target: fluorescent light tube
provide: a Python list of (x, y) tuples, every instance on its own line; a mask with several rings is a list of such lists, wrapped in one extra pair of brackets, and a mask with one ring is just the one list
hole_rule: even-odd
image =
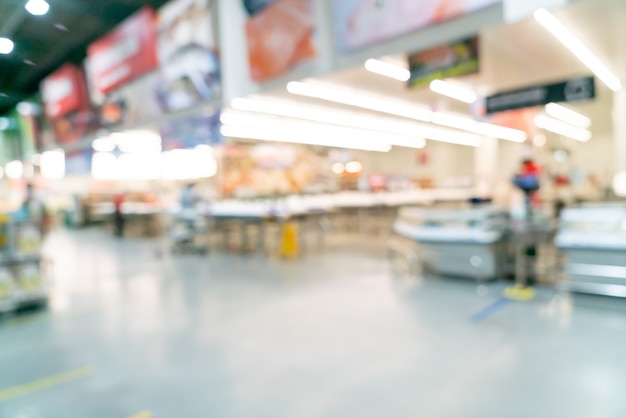
[(578, 128), (556, 119), (543, 115), (537, 115), (535, 118), (535, 125), (540, 128), (554, 133), (563, 136), (582, 142), (586, 142), (590, 140), (592, 136), (591, 132), (587, 130)]
[(582, 129), (588, 129), (592, 123), (591, 119), (566, 107), (560, 105), (556, 103), (550, 103), (545, 106), (546, 113), (553, 117), (561, 120)]
[(407, 69), (400, 66), (379, 60), (375, 59), (368, 59), (365, 64), (365, 68), (370, 72), (387, 77), (400, 81), (407, 82), (410, 78), (410, 71)]
[(410, 103), (396, 100), (392, 100), (375, 95), (335, 86), (327, 84), (306, 82), (294, 82), (288, 83), (287, 88), (288, 92), (297, 95), (329, 101), (384, 113), (416, 120), (428, 122), (432, 119), (432, 111), (425, 107), (420, 107)]
[(433, 80), (430, 84), (430, 89), (434, 92), (454, 99), (469, 104), (474, 103), (477, 99), (477, 94), (471, 90), (464, 88), (452, 83), (441, 80)]
[[(363, 113), (340, 110), (330, 110), (326, 108), (304, 104), (296, 101), (289, 101), (255, 97), (235, 99), (231, 102), (231, 106), (236, 110), (308, 120), (328, 124), (335, 124), (341, 126), (381, 132), (390, 135), (410, 137), (413, 142), (402, 141), (391, 145), (421, 147), (416, 139), (426, 138), (432, 140), (472, 146), (478, 146), (481, 142), (481, 138), (467, 133), (434, 127), (430, 125), (416, 123), (412, 121), (406, 121)], [(474, 124), (473, 120), (469, 121)]]
[(601, 80), (606, 85), (612, 90), (616, 92), (622, 89), (622, 84), (618, 77), (607, 68), (580, 40), (551, 13), (545, 9), (541, 8), (534, 12), (535, 19), (551, 33)]

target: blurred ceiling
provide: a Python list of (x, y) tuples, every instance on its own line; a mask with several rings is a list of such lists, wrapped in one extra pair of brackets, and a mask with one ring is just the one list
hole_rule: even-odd
[(106, 33), (127, 17), (146, 4), (158, 8), (169, 0), (47, 0), (50, 5), (50, 11), (45, 16), (33, 16), (24, 9), (27, 0), (0, 0), (0, 36), (9, 38), (16, 44), (13, 53), (6, 55), (0, 55), (0, 114), (5, 113), (21, 101), (38, 91), (40, 81), (65, 62), (79, 63), (84, 59), (88, 45)]
[[(481, 31), (481, 73), (457, 78), (457, 83), (472, 89), (482, 95), (488, 95), (512, 89), (565, 80), (572, 77), (592, 75), (591, 71), (582, 63), (534, 19), (530, 18), (515, 24), (491, 27)], [(554, 11), (555, 15), (581, 39), (622, 81), (626, 81), (626, 50), (622, 43), (626, 36), (626, 0), (587, 0), (572, 5), (566, 9)], [(332, 74), (318, 79), (330, 83), (428, 106), (440, 110), (446, 110), (469, 115), (469, 105), (432, 93), (428, 87), (407, 88), (406, 83), (368, 72), (361, 66)], [(596, 136), (611, 136), (613, 125), (612, 119), (613, 93), (600, 81), (596, 79), (597, 95), (595, 100), (577, 103), (567, 103), (569, 107), (593, 119), (592, 133)], [(269, 95), (308, 103), (330, 105), (327, 102), (290, 95), (283, 88)], [(388, 60), (406, 65), (406, 53), (386, 56)], [(344, 109), (344, 105), (333, 105)]]

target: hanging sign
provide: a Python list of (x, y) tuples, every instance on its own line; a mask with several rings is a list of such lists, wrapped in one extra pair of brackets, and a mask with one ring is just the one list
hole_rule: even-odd
[(409, 85), (412, 87), (427, 85), (433, 80), (460, 76), (475, 73), (479, 71), (479, 38), (476, 36), (451, 43), (408, 55), (408, 61), (410, 73)]
[(577, 78), (557, 83), (530, 87), (501, 93), (491, 96), (486, 99), (486, 106), (487, 114), (530, 107), (540, 106), (553, 102), (571, 102), (587, 100), (595, 98), (596, 93), (595, 88), (595, 79), (592, 77), (584, 77), (582, 78)]

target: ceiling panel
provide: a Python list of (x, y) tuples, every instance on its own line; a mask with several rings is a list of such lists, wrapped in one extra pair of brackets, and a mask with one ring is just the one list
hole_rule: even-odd
[(41, 80), (67, 61), (79, 63), (85, 58), (87, 45), (112, 29), (120, 22), (146, 4), (158, 8), (168, 0), (47, 0), (51, 5), (49, 13), (44, 16), (32, 16), (23, 8), (25, 0), (0, 0), (0, 36), (8, 37), (14, 41), (16, 46), (12, 54), (0, 56), (0, 114), (10, 110), (16, 103), (37, 91)]

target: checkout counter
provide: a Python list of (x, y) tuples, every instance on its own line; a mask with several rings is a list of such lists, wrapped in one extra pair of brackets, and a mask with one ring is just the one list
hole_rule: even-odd
[(394, 232), (419, 244), (421, 262), (438, 274), (450, 276), (475, 278), (480, 281), (495, 279), (501, 277), (506, 249), (505, 243), (508, 229), (508, 215), (506, 211), (491, 207), (462, 209), (432, 209), (402, 208), (394, 225)]
[(564, 210), (561, 215), (559, 229), (555, 240), (555, 244), (565, 257), (564, 271), (568, 278), (566, 286), (570, 291), (613, 296), (626, 297), (626, 204), (619, 205), (572, 208)]

